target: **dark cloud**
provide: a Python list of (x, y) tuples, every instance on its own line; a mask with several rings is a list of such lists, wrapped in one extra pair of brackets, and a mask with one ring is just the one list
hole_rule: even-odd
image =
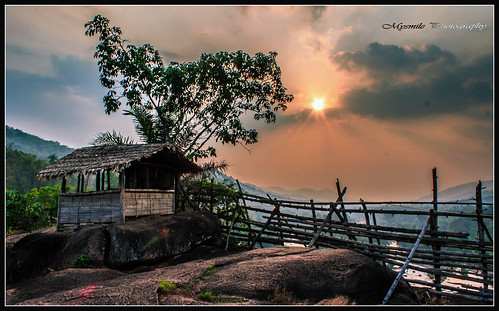
[(362, 88), (353, 88), (341, 98), (343, 105), (348, 109), (357, 114), (370, 115), (381, 118), (402, 118), (421, 117), (429, 115), (461, 112), (474, 106), (492, 103), (492, 54), (484, 55), (477, 58), (468, 63), (460, 62), (453, 53), (441, 49), (434, 45), (424, 46), (420, 48), (405, 48), (394, 45), (387, 45), (373, 42), (364, 50), (334, 54), (331, 58), (341, 69), (351, 72), (363, 72), (374, 81), (370, 86)]
[(316, 21), (320, 19), (323, 15), (327, 8), (328, 7), (320, 6), (311, 6), (310, 9), (312, 16), (313, 21)]

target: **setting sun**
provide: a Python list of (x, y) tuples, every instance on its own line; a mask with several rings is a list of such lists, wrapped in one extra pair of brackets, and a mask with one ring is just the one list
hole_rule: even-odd
[(324, 107), (324, 103), (323, 99), (315, 99), (312, 105), (315, 110), (322, 110)]

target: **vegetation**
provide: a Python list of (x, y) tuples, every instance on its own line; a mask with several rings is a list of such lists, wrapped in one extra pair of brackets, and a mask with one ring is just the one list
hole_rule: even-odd
[(176, 293), (178, 289), (175, 283), (172, 283), (165, 280), (163, 280), (160, 284), (158, 288), (158, 291), (163, 294), (168, 295), (166, 294)]
[(210, 265), (205, 271), (202, 278), (203, 280), (205, 279), (212, 274), (216, 272), (215, 266), (214, 265)]
[(281, 71), (276, 61), (277, 52), (271, 52), (267, 55), (259, 52), (253, 57), (241, 51), (233, 52), (219, 52), (215, 54), (202, 54), (199, 60), (185, 63), (173, 62), (165, 66), (159, 52), (149, 43), (139, 47), (129, 44), (121, 36), (122, 32), (119, 27), (109, 25), (109, 19), (97, 14), (93, 20), (85, 24), (86, 29), (85, 34), (90, 37), (98, 35), (99, 40), (94, 57), (99, 59), (100, 83), (109, 90), (103, 99), (106, 114), (110, 114), (118, 111), (124, 102), (128, 108), (123, 113), (133, 117), (137, 132), (143, 141), (148, 143), (167, 142), (176, 145), (189, 158), (194, 160), (217, 155), (215, 148), (207, 144), (211, 139), (226, 144), (251, 144), (258, 141), (258, 131), (244, 127), (240, 117), (247, 113), (252, 113), (255, 120), (264, 119), (268, 124), (276, 121), (275, 111), (287, 109), (286, 104), (292, 101), (293, 96), (287, 93), (281, 81)]
[(50, 217), (48, 212), (42, 203), (38, 202), (37, 198), (33, 193), (23, 194), (16, 190), (10, 190), (6, 189), (6, 202), (5, 204), (6, 210), (5, 214), (6, 218), (6, 229), (7, 233), (11, 233), (19, 231), (24, 232), (29, 232), (48, 226), (50, 223)]
[(76, 268), (96, 268), (92, 265), (91, 265), (89, 256), (87, 255), (80, 255), (78, 258), (77, 257), (73, 263), (73, 267)]
[(35, 155), (27, 154), (13, 148), (11, 144), (6, 149), (6, 171), (5, 180), (7, 189), (15, 189), (24, 194), (32, 189), (47, 186), (52, 186), (56, 183), (52, 181), (41, 181), (37, 179), (36, 174), (42, 169), (49, 164), (46, 160), (38, 159)]
[[(10, 233), (17, 231), (33, 231), (48, 226), (52, 223), (54, 223), (57, 216), (58, 200), (61, 186), (57, 185), (54, 187), (42, 187), (39, 189), (35, 188), (25, 194), (21, 194), (19, 191), (6, 189), (6, 224), (7, 232)], [(71, 186), (67, 186), (67, 192)]]
[(198, 294), (198, 299), (202, 301), (212, 302), (216, 299), (216, 295), (212, 295), (214, 294), (210, 291), (206, 291)]

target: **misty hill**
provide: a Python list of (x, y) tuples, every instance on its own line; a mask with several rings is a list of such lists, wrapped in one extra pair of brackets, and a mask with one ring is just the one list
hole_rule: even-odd
[[(474, 202), (475, 196), (476, 187), (479, 181), (475, 182), (472, 182), (449, 188), (438, 192), (438, 201), (459, 202)], [(482, 181), (482, 202), (493, 203), (494, 185), (492, 179), (487, 181)], [(418, 201), (432, 201), (432, 195), (428, 195), (419, 199)]]
[(6, 139), (5, 145), (10, 146), (14, 149), (23, 152), (23, 153), (35, 155), (39, 159), (45, 159), (54, 154), (59, 158), (60, 158), (70, 153), (75, 150), (68, 147), (59, 143), (60, 142), (46, 140), (18, 129), (6, 125), (6, 131), (5, 135)]

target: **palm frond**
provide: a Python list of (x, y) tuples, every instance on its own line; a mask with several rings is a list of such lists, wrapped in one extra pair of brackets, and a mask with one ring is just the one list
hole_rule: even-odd
[(108, 145), (118, 145), (135, 144), (132, 138), (125, 136), (120, 133), (113, 130), (112, 133), (108, 131), (106, 132), (100, 132), (90, 143), (90, 144), (95, 146)]

